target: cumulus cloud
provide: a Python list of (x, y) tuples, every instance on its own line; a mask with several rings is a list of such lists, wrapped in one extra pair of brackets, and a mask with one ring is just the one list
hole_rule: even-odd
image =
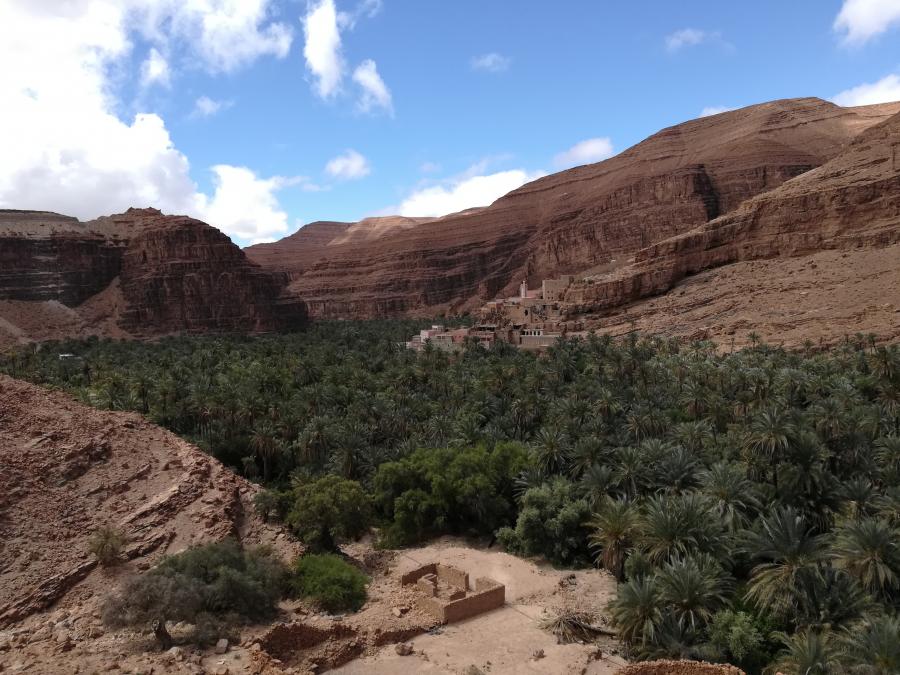
[(559, 168), (567, 168), (580, 165), (598, 162), (607, 159), (615, 154), (611, 139), (607, 137), (599, 137), (581, 141), (564, 152), (557, 154), (554, 158), (554, 164)]
[(156, 84), (167, 87), (171, 85), (170, 78), (170, 70), (168, 62), (162, 54), (154, 47), (150, 51), (146, 59), (141, 66), (141, 83), (145, 86), (149, 86)]
[(245, 167), (226, 165), (217, 165), (212, 168), (215, 180), (215, 191), (211, 199), (203, 199), (202, 211), (208, 221), (230, 236), (252, 243), (260, 243), (282, 237), (288, 233), (288, 216), (280, 207), (274, 192), (290, 185), (302, 182), (302, 178), (292, 178), (276, 177), (261, 179), (251, 170)]
[(471, 67), (475, 70), (479, 70), (494, 73), (502, 72), (508, 70), (511, 64), (511, 59), (498, 53), (493, 52), (474, 57), (471, 61)]
[(437, 217), (475, 207), (487, 206), (499, 198), (526, 183), (541, 177), (543, 173), (530, 173), (520, 168), (486, 175), (469, 175), (468, 171), (461, 176), (450, 180), (441, 185), (427, 187), (414, 192), (403, 201), (397, 210), (400, 215), (412, 217)]
[(722, 106), (708, 106), (703, 108), (699, 116), (700, 117), (705, 117), (715, 115), (722, 113), (731, 111), (736, 109), (734, 107)]
[(173, 39), (190, 45), (194, 56), (210, 72), (231, 72), (264, 56), (285, 57), (289, 52), (293, 37), (290, 27), (281, 22), (271, 20), (271, 0), (198, 0), (187, 2), (180, 0), (127, 0), (117, 3), (112, 0), (96, 0), (99, 5), (117, 5), (130, 13), (135, 28), (151, 40), (163, 43)]
[[(140, 113), (125, 119), (116, 114), (120, 106), (109, 72), (125, 73), (132, 54), (132, 36), (137, 32), (150, 39), (162, 25), (171, 26), (169, 42), (190, 32), (196, 39), (160, 47), (159, 54), (179, 52), (214, 71), (225, 70), (246, 59), (253, 49), (236, 47), (237, 55), (216, 57), (204, 47), (204, 40), (213, 35), (238, 35), (242, 29), (258, 55), (269, 50), (277, 56), (282, 48), (267, 40), (282, 30), (246, 18), (255, 16), (263, 21), (265, 1), (184, 3), (167, 0), (97, 0), (60, 5), (22, 0), (0, 2), (0, 63), (27, 63), (27, 68), (0, 68), (0, 89), (5, 93), (0, 113), (0, 207), (49, 209), (86, 219), (136, 206), (156, 206), (167, 212), (190, 214), (210, 221), (221, 216), (221, 209), (209, 211), (213, 204), (221, 203), (233, 181), (222, 181), (211, 199), (201, 192), (191, 177), (188, 158), (176, 148), (163, 119), (158, 114)], [(150, 68), (159, 82), (161, 69)], [(236, 19), (229, 28), (216, 25)]]
[(362, 178), (370, 174), (371, 168), (367, 159), (360, 153), (352, 149), (348, 149), (347, 151), (329, 161), (325, 168), (326, 173), (332, 177), (339, 180), (353, 180)]
[(204, 118), (213, 116), (233, 106), (234, 102), (230, 100), (216, 100), (204, 95), (196, 99), (194, 107), (191, 116)]
[(343, 57), (338, 15), (333, 0), (323, 0), (310, 6), (309, 10), (303, 21), (305, 38), (304, 55), (307, 67), (315, 79), (315, 90), (320, 97), (326, 99), (334, 96), (339, 92), (345, 71), (345, 62)]
[(354, 71), (353, 79), (362, 90), (357, 105), (358, 109), (362, 112), (367, 113), (379, 108), (391, 114), (393, 113), (392, 95), (377, 71), (377, 64), (370, 59), (362, 62)]
[(900, 101), (900, 77), (896, 74), (890, 74), (876, 82), (863, 84), (841, 92), (832, 98), (835, 103), (842, 106), (855, 106)]
[(834, 22), (834, 30), (842, 34), (842, 39), (845, 44), (852, 45), (860, 45), (885, 32), (890, 28), (900, 23), (900, 2), (896, 0), (845, 0)]

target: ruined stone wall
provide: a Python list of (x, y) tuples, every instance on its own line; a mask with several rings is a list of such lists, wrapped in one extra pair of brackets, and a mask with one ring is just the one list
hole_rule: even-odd
[(468, 574), (454, 568), (438, 564), (437, 567), (437, 578), (460, 589), (469, 590), (469, 578)]
[(409, 572), (401, 576), (401, 585), (406, 585), (414, 583), (423, 577), (429, 574), (437, 574), (437, 563), (430, 563)]
[(505, 602), (505, 586), (487, 578), (478, 578), (476, 582), (476, 592), (461, 599), (444, 604), (443, 623), (450, 623), (474, 616), (503, 606)]

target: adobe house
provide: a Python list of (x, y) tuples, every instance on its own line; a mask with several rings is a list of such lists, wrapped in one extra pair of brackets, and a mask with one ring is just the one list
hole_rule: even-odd
[(401, 576), (401, 585), (414, 585), (418, 593), (417, 606), (443, 624), (454, 622), (467, 618), (501, 607), (505, 604), (505, 586), (490, 578), (482, 577), (476, 579), (474, 590), (470, 587), (468, 574), (453, 567), (437, 563), (430, 563)]

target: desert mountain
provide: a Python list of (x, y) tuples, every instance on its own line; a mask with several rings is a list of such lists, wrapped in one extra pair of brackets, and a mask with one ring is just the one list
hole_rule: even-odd
[(125, 213), (85, 222), (50, 212), (0, 210), (0, 342), (86, 334), (146, 336), (177, 332), (235, 331), (247, 332), (285, 329), (302, 325), (305, 319), (305, 305), (286, 290), (287, 274), (265, 270), (247, 260), (242, 251), (222, 232), (199, 221), (181, 216), (165, 216), (155, 209), (130, 209)]
[[(857, 135), (900, 111), (900, 103), (846, 109), (814, 97), (776, 101), (679, 124), (661, 131), (611, 159), (544, 177), (501, 198), (489, 207), (392, 230), (377, 238), (342, 238), (354, 225), (317, 223), (315, 229), (249, 251), (250, 257), (264, 266), (291, 272), (290, 290), (305, 300), (313, 317), (366, 317), (467, 310), (503, 291), (511, 291), (523, 277), (533, 282), (561, 273), (611, 272), (629, 264), (638, 252), (736, 211), (747, 199), (764, 194), (838, 157)], [(769, 244), (769, 253), (781, 252), (778, 238)], [(812, 174), (809, 185), (813, 191), (819, 174)], [(783, 211), (780, 218), (789, 220), (794, 211)], [(855, 206), (849, 204), (844, 216), (849, 219)], [(305, 241), (317, 242), (307, 249)]]

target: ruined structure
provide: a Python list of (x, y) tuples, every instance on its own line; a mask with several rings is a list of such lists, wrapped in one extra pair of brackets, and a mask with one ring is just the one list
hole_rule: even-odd
[(402, 585), (414, 585), (418, 593), (417, 606), (442, 624), (450, 623), (474, 616), (503, 606), (505, 602), (505, 586), (490, 578), (480, 577), (476, 579), (474, 589), (470, 587), (468, 573), (440, 563), (430, 563), (401, 576)]

